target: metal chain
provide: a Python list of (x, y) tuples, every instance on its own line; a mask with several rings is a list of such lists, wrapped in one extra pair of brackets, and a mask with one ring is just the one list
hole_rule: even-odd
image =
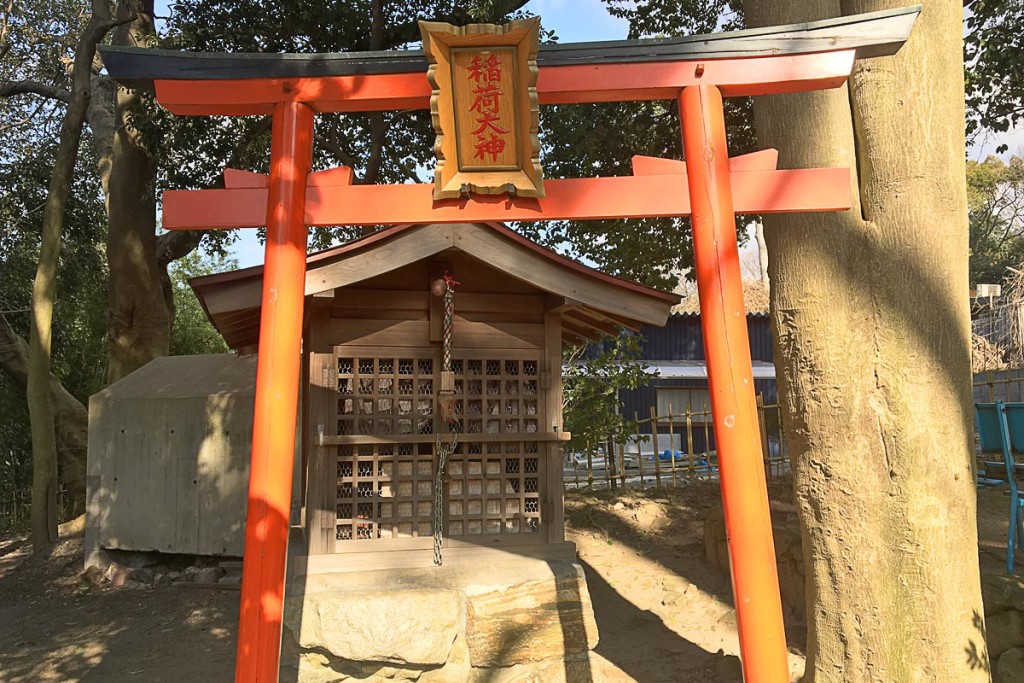
[(444, 502), (443, 489), (445, 477), (445, 469), (448, 458), (454, 451), (457, 445), (458, 433), (453, 430), (451, 443), (446, 445), (442, 444), (440, 432), (436, 436), (436, 449), (438, 456), (438, 463), (434, 486), (434, 510), (433, 521), (434, 527), (433, 542), (434, 564), (438, 566), (442, 566), (442, 555), (444, 512)]
[[(452, 439), (450, 444), (443, 444), (440, 431), (436, 435), (436, 450), (438, 459), (434, 485), (433, 535), (434, 565), (442, 566), (442, 554), (444, 511), (444, 501), (443, 490), (448, 458), (455, 451), (458, 440), (458, 422), (452, 418), (449, 424), (451, 429)], [(445, 279), (442, 354), (442, 372), (451, 372), (452, 327), (454, 315), (454, 279), (446, 274)]]

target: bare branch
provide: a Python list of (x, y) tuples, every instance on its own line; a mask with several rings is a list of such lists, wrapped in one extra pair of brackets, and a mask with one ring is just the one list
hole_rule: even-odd
[(0, 133), (10, 129), (14, 129), (29, 125), (35, 121), (35, 117), (41, 112), (47, 101), (43, 100), (33, 109), (31, 113), (18, 120), (6, 124), (0, 127)]
[(4, 9), (2, 22), (0, 22), (0, 59), (3, 59), (11, 49), (11, 45), (8, 40), (8, 36), (10, 32), (10, 19), (13, 12), (15, 3), (14, 0), (8, 0)]
[(67, 103), (71, 102), (72, 96), (71, 92), (66, 89), (36, 81), (28, 80), (22, 81), (5, 81), (0, 84), (0, 97), (9, 97), (26, 94), (33, 94)]
[(383, 7), (383, 0), (371, 0), (371, 26), (370, 51), (376, 51), (382, 49), (384, 24)]
[(175, 230), (156, 236), (156, 256), (158, 264), (164, 267), (174, 261), (186, 256), (198, 247), (204, 235), (204, 231), (179, 231)]
[(337, 157), (341, 161), (343, 165), (350, 167), (354, 171), (357, 161), (354, 157), (343, 149), (337, 139), (335, 132), (333, 130), (329, 132), (328, 136), (324, 136), (320, 134), (315, 134), (315, 140), (322, 146)]
[(272, 123), (272, 117), (268, 116), (264, 116), (259, 120), (240, 137), (228, 160), (226, 167), (230, 168), (233, 167), (241, 156), (256, 139), (270, 130)]
[(396, 157), (392, 156), (392, 161), (406, 177), (416, 183), (421, 183), (423, 182), (415, 171), (413, 167)]

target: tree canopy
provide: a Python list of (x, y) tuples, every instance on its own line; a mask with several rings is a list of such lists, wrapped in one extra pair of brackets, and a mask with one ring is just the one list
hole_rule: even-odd
[(1011, 273), (1010, 268), (1020, 269), (1024, 262), (1024, 159), (1014, 156), (1007, 162), (993, 156), (982, 162), (967, 161), (967, 183), (970, 233), (970, 281), (973, 286), (980, 283), (1002, 283)]
[[(965, 0), (965, 34), (964, 38), (966, 97), (968, 113), (967, 130), (969, 138), (984, 130), (1000, 133), (1007, 132), (1024, 121), (1024, 80), (1021, 76), (1024, 71), (1024, 4), (1018, 0)], [(997, 152), (1006, 151), (1007, 145), (999, 144)]]

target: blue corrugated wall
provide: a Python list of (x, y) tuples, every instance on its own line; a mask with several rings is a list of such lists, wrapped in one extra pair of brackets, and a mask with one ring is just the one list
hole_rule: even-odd
[[(644, 339), (641, 345), (643, 358), (650, 361), (659, 360), (704, 360), (703, 338), (699, 316), (694, 314), (671, 315), (664, 327), (645, 325), (639, 330)], [(748, 314), (747, 319), (748, 334), (750, 339), (752, 360), (769, 362), (773, 361), (770, 321), (766, 314)]]

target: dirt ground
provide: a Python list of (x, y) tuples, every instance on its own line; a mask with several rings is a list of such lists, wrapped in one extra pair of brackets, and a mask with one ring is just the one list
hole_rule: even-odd
[[(729, 683), (741, 681), (738, 640), (729, 579), (704, 561), (703, 522), (709, 511), (721, 505), (717, 483), (699, 482), (682, 489), (589, 493), (574, 493), (566, 497), (566, 513), (569, 539), (577, 543), (579, 559), (586, 573), (601, 638), (596, 651), (639, 683), (706, 681)], [(802, 676), (805, 630), (800, 623), (787, 624), (792, 679)]]
[(153, 682), (190, 681), (197, 683), (232, 680), (234, 660), (234, 631), (240, 592), (189, 586), (145, 587), (92, 587), (79, 580), (82, 567), (82, 540), (80, 532), (61, 540), (46, 557), (28, 557), (29, 545), (23, 535), (0, 539), (0, 682)]
[[(112, 587), (90, 585), (80, 579), (82, 550), (80, 533), (63, 538), (46, 557), (30, 557), (24, 535), (0, 536), (0, 683), (25, 683), (230, 681), (233, 674), (234, 632), (239, 596), (238, 590), (192, 585)], [(566, 494), (568, 537), (578, 544), (580, 562), (586, 571), (600, 633), (598, 653), (631, 679), (641, 683), (740, 682), (736, 629), (728, 579), (704, 562), (703, 520), (720, 502), (716, 483), (696, 483), (684, 489)], [(1008, 504), (1005, 494), (992, 490), (979, 492), (980, 555), (983, 572), (1004, 572)], [(787, 626), (792, 677), (797, 681), (803, 670), (804, 625), (795, 620)], [(789, 481), (776, 481), (769, 487), (777, 522), (793, 523)]]

